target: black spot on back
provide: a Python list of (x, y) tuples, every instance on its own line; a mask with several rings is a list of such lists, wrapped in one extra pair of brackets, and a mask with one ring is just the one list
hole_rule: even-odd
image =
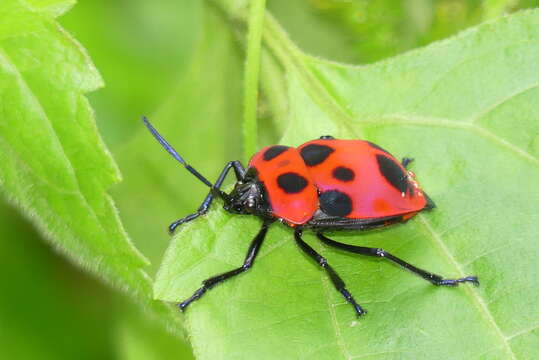
[(376, 156), (380, 172), (388, 182), (400, 192), (402, 193), (406, 193), (408, 189), (409, 185), (407, 178), (407, 175), (402, 169), (395, 161), (384, 155), (378, 154)]
[(328, 156), (335, 150), (327, 145), (311, 144), (301, 149), (300, 154), (304, 161), (307, 166), (314, 166), (320, 164), (325, 161)]
[(332, 174), (334, 178), (339, 180), (345, 182), (353, 181), (355, 177), (355, 174), (353, 170), (349, 168), (341, 166), (338, 166), (340, 167), (336, 167), (333, 171)]
[(391, 154), (388, 151), (376, 144), (368, 141), (366, 142), (372, 147), (379, 150), (384, 152), (388, 154)]
[(275, 145), (266, 150), (263, 155), (263, 159), (267, 161), (269, 161), (280, 155), (282, 153), (286, 151), (289, 147), (287, 146), (279, 145)]
[(290, 172), (279, 175), (277, 179), (278, 186), (285, 192), (289, 194), (298, 193), (302, 191), (306, 187), (308, 183), (306, 179), (302, 176), (297, 173)]
[(331, 190), (322, 193), (319, 197), (320, 207), (323, 212), (331, 216), (342, 217), (346, 216), (352, 212), (352, 201), (350, 197), (346, 194), (340, 191), (336, 190)]

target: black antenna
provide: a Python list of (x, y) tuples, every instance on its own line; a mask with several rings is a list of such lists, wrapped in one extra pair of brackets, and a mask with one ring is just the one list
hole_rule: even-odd
[(153, 135), (165, 149), (191, 173), (210, 188), (213, 188), (213, 184), (208, 181), (205, 177), (188, 164), (186, 162), (177, 152), (159, 133), (151, 124), (147, 118), (143, 115), (142, 119), (144, 123), (149, 130)]

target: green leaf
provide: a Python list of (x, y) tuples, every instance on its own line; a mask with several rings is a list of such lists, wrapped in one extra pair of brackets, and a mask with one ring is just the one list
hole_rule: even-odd
[(170, 360), (174, 359), (189, 360), (194, 359), (190, 348), (187, 342), (178, 341), (178, 338), (169, 332), (164, 327), (149, 320), (147, 315), (138, 308), (127, 304), (121, 304), (115, 307), (116, 323), (112, 328), (108, 340), (113, 340), (115, 359), (124, 360)]
[(0, 197), (0, 281), (2, 285), (2, 295), (0, 299), (0, 357), (4, 359), (33, 360), (38, 358), (45, 360), (78, 358), (84, 360), (112, 358), (115, 354), (110, 347), (109, 333), (105, 330), (114, 325), (115, 306), (111, 306), (111, 290), (68, 263), (51, 249), (14, 207), (9, 206)]
[[(539, 11), (527, 11), (476, 27), (450, 39), (371, 66), (354, 67), (324, 62), (302, 54), (269, 15), (264, 32), (266, 51), (278, 58), (286, 73), (280, 80), (286, 85), (289, 125), (281, 143), (295, 145), (326, 133), (345, 138), (361, 137), (380, 144), (398, 156), (413, 156), (416, 160), (412, 166), (424, 188), (439, 206), (435, 211), (419, 215), (405, 224), (370, 233), (331, 234), (333, 238), (348, 243), (383, 248), (419, 266), (450, 278), (478, 274), (482, 287), (438, 288), (380, 259), (362, 258), (321, 246), (310, 233), (304, 238), (328, 259), (369, 314), (357, 320), (352, 309), (333, 288), (326, 274), (296, 248), (290, 230), (276, 224), (271, 229), (252, 270), (215, 288), (189, 307), (186, 318), (195, 352), (199, 359), (304, 358), (329, 359), (424, 359), (443, 358), (526, 359), (538, 357), (539, 304), (536, 300), (539, 281), (535, 273), (539, 247), (537, 239), (539, 164), (539, 72), (536, 65), (539, 54)], [(158, 299), (177, 302), (191, 295), (205, 278), (241, 265), (250, 241), (260, 227), (260, 219), (232, 215), (217, 206), (207, 216), (183, 227), (173, 239), (157, 277), (154, 291)], [(245, 21), (245, 9), (223, 2), (222, 9), (230, 19)]]
[[(120, 173), (100, 137), (96, 128), (93, 113), (85, 94), (102, 86), (102, 79), (83, 48), (56, 23), (55, 17), (66, 11), (74, 2), (53, 0), (25, 1), (6, 0), (0, 6), (0, 89), (0, 176), (1, 194), (22, 211), (55, 247), (81, 266), (100, 276), (108, 282), (137, 295), (139, 301), (151, 303), (151, 283), (143, 268), (149, 263), (132, 244), (122, 226), (116, 209), (106, 190), (121, 180)], [(168, 308), (154, 303), (153, 310), (168, 313)]]
[[(152, 114), (175, 88), (179, 75), (184, 71), (191, 58), (192, 49), (200, 32), (198, 19), (202, 3), (198, 0), (166, 1), (152, 2), (144, 0), (131, 0), (128, 7), (123, 1), (94, 0), (78, 2), (77, 6), (59, 19), (60, 23), (84, 45), (107, 85), (98, 91), (87, 94), (96, 115), (96, 120), (101, 134), (115, 157), (116, 147), (131, 138), (140, 127), (140, 114)], [(131, 236), (135, 237), (130, 228), (126, 226)], [(121, 169), (122, 164), (117, 160)]]

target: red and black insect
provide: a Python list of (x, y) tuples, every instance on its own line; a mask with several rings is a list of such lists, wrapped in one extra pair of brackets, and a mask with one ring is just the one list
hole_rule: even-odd
[[(243, 265), (235, 269), (204, 280), (201, 287), (189, 298), (179, 304), (180, 310), (184, 309), (216, 285), (251, 268), (264, 239), (270, 224), (278, 220), (294, 229), (294, 238), (300, 249), (319, 264), (327, 273), (334, 286), (353, 307), (358, 317), (366, 312), (347, 290), (344, 282), (327, 261), (302, 239), (302, 232), (306, 229), (313, 230), (322, 242), (332, 247), (358, 254), (385, 258), (420, 276), (435, 285), (455, 286), (463, 282), (479, 283), (476, 275), (457, 279), (447, 279), (414, 266), (380, 248), (371, 248), (341, 243), (330, 239), (323, 234), (327, 231), (346, 230), (370, 230), (406, 221), (421, 211), (435, 208), (434, 203), (419, 186), (413, 173), (405, 168), (413, 160), (405, 157), (400, 163), (387, 151), (375, 144), (361, 140), (339, 140), (329, 136), (307, 142), (297, 148), (279, 145), (264, 148), (253, 155), (246, 170), (238, 160), (228, 162), (215, 183), (211, 183), (187, 163), (163, 138), (144, 117), (145, 124), (162, 146), (188, 170), (211, 189), (196, 213), (187, 216), (172, 223), (169, 227), (170, 232), (174, 231), (177, 227), (206, 213), (213, 199), (219, 196), (224, 202), (224, 209), (235, 214), (250, 214), (261, 218), (263, 222), (261, 229), (250, 244)], [(229, 195), (220, 189), (228, 172), (233, 168), (237, 181)]]

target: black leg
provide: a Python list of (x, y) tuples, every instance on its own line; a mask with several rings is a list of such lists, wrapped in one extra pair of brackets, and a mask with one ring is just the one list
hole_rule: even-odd
[(204, 295), (206, 291), (212, 288), (216, 285), (251, 268), (266, 235), (269, 225), (274, 221), (270, 220), (265, 220), (259, 232), (250, 244), (246, 257), (242, 266), (230, 271), (214, 276), (203, 281), (201, 287), (190, 297), (184, 301), (178, 304), (179, 307), (183, 312), (187, 306)]
[(169, 225), (169, 232), (173, 233), (178, 226), (185, 223), (193, 220), (206, 213), (210, 206), (217, 191), (218, 195), (221, 187), (227, 175), (231, 168), (233, 168), (235, 173), (236, 178), (239, 180), (243, 178), (245, 173), (245, 170), (242, 165), (239, 161), (229, 161), (225, 166), (214, 185), (207, 195), (202, 203), (195, 213), (189, 215), (178, 220)]
[(404, 168), (408, 168), (407, 167), (414, 159), (412, 158), (404, 157), (401, 162), (401, 164), (402, 164)]
[(424, 209), (425, 210), (431, 210), (437, 207), (436, 206), (436, 205), (432, 199), (424, 192), (423, 193), (423, 194), (427, 201), (427, 203)]
[(334, 286), (353, 307), (359, 317), (367, 312), (358, 304), (350, 293), (346, 288), (344, 282), (329, 264), (328, 264), (326, 259), (319, 254), (311, 247), (307, 243), (303, 241), (301, 237), (302, 231), (298, 229), (294, 232), (295, 239), (301, 250), (305, 252), (309, 256), (315, 260), (326, 272), (329, 276)]
[(384, 258), (389, 260), (418, 275), (435, 285), (444, 286), (456, 286), (460, 283), (467, 282), (471, 282), (476, 285), (480, 285), (477, 276), (472, 276), (456, 279), (444, 279), (440, 276), (418, 268), (406, 262), (379, 248), (373, 248), (357, 246), (337, 242), (326, 237), (322, 233), (317, 233), (317, 237), (324, 243), (330, 246), (343, 250), (359, 254)]

